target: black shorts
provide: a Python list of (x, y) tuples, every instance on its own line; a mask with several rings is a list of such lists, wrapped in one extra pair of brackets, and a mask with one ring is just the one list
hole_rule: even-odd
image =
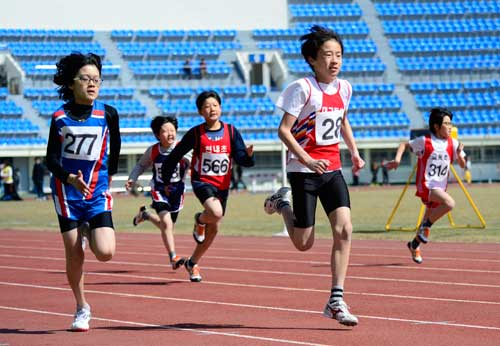
[(350, 208), (350, 198), (348, 188), (341, 171), (339, 170), (320, 175), (313, 173), (291, 172), (287, 174), (291, 186), (293, 199), (293, 207), (295, 218), (295, 226), (301, 228), (306, 228), (315, 225), (315, 218), (317, 202), (317, 198), (319, 198), (326, 215), (340, 207), (346, 207)]
[(61, 233), (67, 232), (80, 226), (84, 221), (88, 221), (91, 229), (99, 228), (104, 227), (114, 228), (113, 224), (112, 215), (110, 211), (104, 212), (96, 215), (88, 220), (72, 220), (58, 215), (59, 224)]
[(165, 211), (170, 213), (173, 223), (175, 223), (178, 217), (179, 211), (173, 212), (170, 211), (171, 208), (169, 204), (165, 202), (161, 202), (153, 201), (151, 205), (151, 206), (159, 215), (161, 211), (162, 212)]
[(223, 210), (223, 216), (225, 213), (228, 196), (229, 190), (219, 190), (214, 186), (208, 183), (197, 181), (192, 181), (192, 185), (193, 191), (196, 196), (202, 204), (210, 197), (214, 197), (219, 199)]

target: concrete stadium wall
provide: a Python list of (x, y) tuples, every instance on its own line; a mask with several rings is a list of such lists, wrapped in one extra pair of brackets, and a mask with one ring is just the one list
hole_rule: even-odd
[(73, 2), (65, 0), (17, 0), (15, 1), (2, 1), (0, 13), (0, 27), (5, 28), (69, 29), (109, 30), (118, 29), (223, 29), (249, 30), (259, 28), (286, 28), (288, 24), (287, 0), (263, 0), (241, 1), (219, 0), (143, 0), (139, 1), (123, 0), (87, 0), (83, 2)]

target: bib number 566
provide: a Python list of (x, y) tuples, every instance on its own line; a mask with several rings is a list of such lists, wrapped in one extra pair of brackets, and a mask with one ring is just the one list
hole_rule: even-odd
[(205, 175), (211, 175), (220, 176), (224, 175), (228, 172), (229, 166), (229, 160), (227, 159), (221, 159), (223, 160), (206, 158), (203, 161), (202, 166), (202, 170)]

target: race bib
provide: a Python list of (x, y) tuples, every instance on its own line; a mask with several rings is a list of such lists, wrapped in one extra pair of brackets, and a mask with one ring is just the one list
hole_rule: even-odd
[(209, 176), (223, 176), (227, 174), (229, 170), (230, 161), (229, 157), (227, 153), (202, 153), (202, 159), (201, 174)]
[(99, 159), (103, 142), (102, 133), (102, 127), (74, 126), (66, 126), (62, 128), (62, 157), (72, 159), (94, 161)]
[(450, 161), (446, 159), (449, 155), (431, 155), (428, 160), (425, 172), (426, 172), (426, 181), (435, 181), (439, 182), (446, 181), (448, 177), (449, 167)]
[(327, 112), (317, 112), (316, 115), (315, 132), (316, 144), (322, 146), (327, 145), (336, 144), (340, 142), (340, 132), (342, 124), (343, 114), (344, 114), (343, 110), (335, 110)]
[[(162, 163), (155, 163), (154, 165), (156, 181), (160, 183), (164, 183), (161, 177), (162, 175)], [(175, 183), (180, 181), (180, 173), (179, 175), (180, 164), (178, 163), (174, 171), (171, 176), (170, 183)]]

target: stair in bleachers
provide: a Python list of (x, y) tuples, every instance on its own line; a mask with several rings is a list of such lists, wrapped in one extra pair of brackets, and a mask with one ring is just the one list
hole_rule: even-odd
[[(313, 24), (320, 24), (334, 28), (342, 35), (346, 49), (342, 78), (349, 79), (354, 89), (349, 115), (356, 137), (363, 141), (372, 141), (378, 138), (398, 139), (407, 138), (408, 128), (425, 127), (426, 113), (431, 106), (449, 106), (456, 114), (455, 121), (465, 136), (499, 136), (499, 84), (499, 44), (495, 38), (500, 22), (499, 4), (495, 1), (445, 1), (341, 0), (334, 3), (327, 0), (289, 0), (290, 29), (265, 29), (237, 32), (233, 30), (114, 30), (110, 32), (27, 30), (0, 30), (0, 42), (6, 42), (27, 72), (24, 97), (7, 97), (21, 108), (33, 125), (38, 126), (40, 135), (48, 131), (47, 117), (39, 117), (39, 110), (49, 116), (60, 103), (51, 80), (54, 72), (53, 64), (61, 54), (76, 47), (105, 52), (104, 84), (101, 93), (102, 100), (117, 107), (121, 116), (121, 125), (125, 132), (124, 143), (148, 143), (153, 141), (148, 124), (152, 117), (159, 114), (171, 114), (179, 116), (180, 134), (200, 121), (193, 100), (201, 90), (211, 88), (218, 90), (223, 98), (224, 118), (237, 126), (248, 141), (277, 141), (276, 132), (280, 111), (275, 109), (271, 100), (276, 100), (279, 91), (257, 91), (245, 85), (231, 65), (237, 51), (273, 50), (280, 51), (291, 72), (290, 81), (311, 71), (301, 57), (299, 37)], [(186, 79), (182, 67), (187, 57), (192, 58), (194, 78)], [(198, 64), (203, 56), (208, 61), (208, 78), (199, 79)], [(461, 82), (460, 89), (448, 81)], [(14, 129), (9, 122), (0, 125)], [(109, 68), (109, 64), (118, 65), (118, 69)]]

